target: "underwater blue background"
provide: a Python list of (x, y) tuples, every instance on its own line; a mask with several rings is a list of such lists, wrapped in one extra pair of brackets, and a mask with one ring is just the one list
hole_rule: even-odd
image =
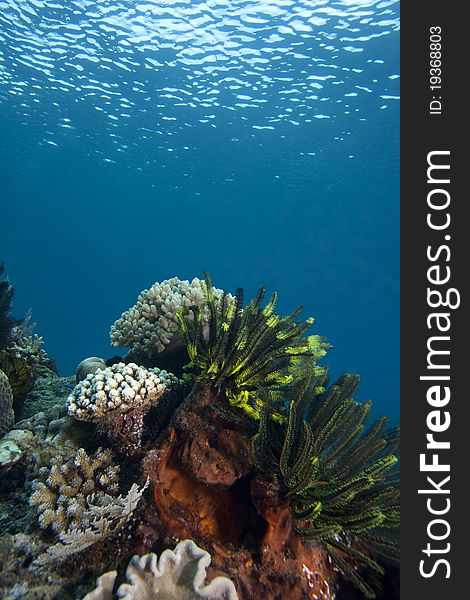
[(398, 3), (394, 1), (329, 0), (120, 2), (0, 0), (0, 178), (1, 212), (0, 256), (15, 287), (14, 313), (20, 317), (30, 306), (49, 355), (57, 359), (61, 374), (72, 374), (81, 358), (93, 355), (108, 357), (123, 351), (109, 346), (109, 327), (152, 283), (175, 276), (191, 279), (207, 269), (216, 286), (231, 291), (241, 285), (250, 297), (261, 283), (279, 292), (279, 311), (288, 312), (302, 304), (305, 316), (316, 316), (314, 332), (325, 335), (334, 346), (326, 358), (332, 378), (347, 370), (361, 374), (360, 400), (373, 399), (375, 414), (386, 413), (397, 423), (399, 411), (399, 45)]

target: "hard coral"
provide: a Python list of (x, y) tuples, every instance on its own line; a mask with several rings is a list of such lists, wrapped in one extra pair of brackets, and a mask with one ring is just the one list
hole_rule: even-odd
[(107, 365), (103, 359), (98, 357), (88, 357), (80, 362), (76, 370), (76, 382), (78, 383), (84, 380), (88, 375), (93, 373), (99, 369), (105, 369)]
[[(129, 564), (126, 573), (127, 582), (120, 585), (116, 596), (124, 600), (196, 600), (239, 600), (234, 585), (227, 577), (216, 576), (209, 584), (205, 583), (207, 568), (212, 560), (209, 553), (201, 549), (191, 540), (185, 540), (178, 543), (174, 551), (168, 549), (163, 552), (157, 561), (157, 555), (152, 553), (141, 557), (135, 555)], [(99, 578), (96, 590), (87, 594), (83, 600), (111, 600), (114, 581), (116, 577), (116, 572), (109, 572)]]
[(13, 399), (13, 395), (8, 378), (4, 372), (0, 369), (0, 437), (10, 430), (14, 422)]
[(110, 450), (100, 448), (91, 456), (84, 449), (80, 448), (71, 459), (65, 460), (59, 455), (52, 459), (51, 467), (40, 469), (40, 480), (36, 480), (33, 485), (34, 491), (30, 499), (30, 505), (38, 507), (40, 528), (50, 528), (58, 535), (59, 541), (37, 559), (37, 563), (42, 565), (52, 562), (58, 563), (98, 542), (101, 542), (119, 532), (129, 520), (138, 504), (146, 487), (133, 484), (126, 495), (118, 495), (119, 487), (118, 477), (120, 468), (113, 462)]
[(60, 455), (54, 457), (50, 468), (42, 467), (39, 473), (40, 477), (33, 486), (35, 490), (30, 499), (31, 506), (37, 506), (39, 513), (39, 526), (44, 529), (50, 527), (54, 531), (59, 533), (73, 527), (88, 527), (94, 515), (90, 509), (90, 504), (99, 505), (117, 495), (118, 488), (119, 466), (113, 464), (111, 451), (100, 449), (90, 457), (84, 449), (80, 448), (73, 458), (65, 461)]
[(314, 392), (319, 383), (314, 379), (302, 385), (300, 391), (290, 402), (288, 423), (281, 425), (273, 423), (269, 416), (270, 407), (265, 408), (259, 431), (253, 440), (253, 452), (256, 463), (261, 471), (279, 478), (282, 496), (291, 504), (295, 530), (305, 544), (322, 544), (333, 562), (361, 591), (368, 598), (375, 598), (375, 592), (358, 569), (369, 569), (383, 576), (384, 570), (375, 557), (398, 560), (399, 495), (397, 462), (398, 444), (398, 430), (385, 431), (386, 417), (379, 418), (367, 432), (365, 426), (372, 403), (359, 404), (351, 398), (359, 383), (358, 376), (346, 374), (322, 395)]
[[(208, 312), (205, 306), (205, 297), (203, 291), (202, 283), (198, 278), (194, 278), (191, 282), (175, 277), (160, 283), (155, 283), (149, 290), (145, 290), (139, 295), (136, 305), (124, 312), (111, 328), (110, 335), (113, 346), (120, 347), (130, 347), (133, 352), (145, 356), (152, 356), (163, 351), (176, 344), (182, 345), (178, 332), (177, 310), (181, 310), (191, 319), (190, 307), (195, 306), (202, 312), (203, 318), (207, 320)], [(214, 298), (220, 298), (223, 294), (222, 290), (213, 289)]]
[(112, 496), (106, 495), (98, 497), (98, 502), (93, 494), (89, 500), (89, 511), (90, 515), (89, 524), (78, 527), (73, 526), (59, 534), (59, 542), (53, 546), (49, 546), (46, 552), (37, 558), (37, 564), (44, 565), (51, 562), (59, 563), (71, 556), (81, 552), (93, 545), (111, 538), (120, 532), (132, 517), (135, 510), (148, 484), (141, 487), (134, 483), (126, 495)]
[(15, 402), (15, 409), (20, 412), (23, 402), (28, 394), (33, 390), (36, 380), (40, 377), (55, 375), (56, 368), (54, 363), (48, 356), (43, 347), (44, 342), (42, 337), (32, 333), (34, 325), (29, 325), (30, 312), (27, 317), (13, 328), (9, 344), (0, 351), (0, 367), (8, 376), (12, 389)]
[(166, 402), (164, 396), (174, 393), (179, 384), (179, 380), (171, 374), (159, 369), (148, 370), (133, 363), (117, 363), (106, 369), (99, 369), (89, 375), (77, 385), (67, 400), (68, 414), (79, 420), (99, 423), (118, 444), (120, 450), (129, 454), (135, 453), (141, 447), (144, 417), (151, 407), (160, 402)]

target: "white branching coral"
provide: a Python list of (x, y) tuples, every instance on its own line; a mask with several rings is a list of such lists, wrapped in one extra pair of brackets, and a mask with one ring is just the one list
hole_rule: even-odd
[(84, 380), (77, 384), (67, 400), (67, 406), (68, 414), (79, 420), (97, 422), (110, 413), (116, 411), (124, 413), (131, 409), (139, 408), (146, 409), (153, 405), (163, 396), (165, 392), (178, 385), (179, 381), (175, 376), (163, 370), (155, 369), (148, 370), (133, 363), (118, 363), (104, 369), (99, 369), (88, 375)]
[(144, 418), (151, 407), (160, 403), (162, 407), (172, 398), (178, 396), (178, 389), (185, 384), (172, 374), (158, 368), (146, 369), (134, 363), (118, 363), (113, 366), (97, 370), (89, 375), (77, 385), (67, 399), (68, 414), (79, 420), (99, 423), (114, 441), (119, 451), (126, 454), (135, 454), (141, 447)]
[[(126, 572), (127, 582), (120, 585), (117, 591), (117, 597), (124, 600), (238, 600), (237, 592), (232, 581), (225, 577), (216, 577), (209, 584), (205, 583), (207, 568), (212, 560), (209, 553), (201, 549), (191, 540), (185, 540), (177, 544), (174, 550), (166, 549), (157, 560), (157, 554), (152, 553), (140, 557), (135, 555), (131, 560)], [(85, 596), (84, 600), (112, 600), (112, 591), (116, 575), (114, 570), (100, 577), (97, 582), (97, 588)]]
[[(94, 544), (102, 541), (112, 536), (122, 529), (132, 516), (149, 482), (141, 487), (134, 483), (127, 494), (114, 497), (104, 495), (99, 498), (91, 497), (88, 508), (89, 518), (88, 526), (73, 526), (59, 534), (59, 542), (48, 548), (46, 552), (39, 556), (35, 562), (41, 566), (53, 562), (61, 562), (70, 556), (82, 551)], [(92, 503), (99, 499), (99, 504)]]
[(73, 527), (86, 528), (95, 518), (94, 506), (106, 506), (116, 501), (118, 489), (119, 466), (113, 464), (111, 450), (99, 448), (93, 455), (88, 455), (84, 449), (80, 448), (71, 459), (65, 460), (60, 454), (52, 458), (50, 468), (44, 467), (39, 470), (39, 479), (34, 482), (33, 487), (34, 491), (30, 499), (30, 505), (37, 507), (39, 514), (39, 526), (44, 529), (51, 527), (53, 531), (60, 533)]
[[(203, 316), (207, 317), (203, 287), (204, 283), (196, 277), (191, 282), (175, 277), (160, 283), (155, 283), (150, 289), (142, 291), (135, 305), (123, 313), (111, 328), (110, 335), (112, 345), (118, 347), (129, 347), (132, 351), (142, 355), (151, 356), (161, 352), (178, 342), (178, 322), (176, 316), (178, 310), (181, 306), (190, 319), (192, 314), (188, 309), (192, 306), (196, 306), (203, 312)], [(223, 290), (213, 289), (215, 298), (221, 298)]]

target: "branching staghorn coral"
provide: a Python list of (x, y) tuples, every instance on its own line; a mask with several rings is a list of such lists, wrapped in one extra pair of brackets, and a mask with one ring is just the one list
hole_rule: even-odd
[(89, 526), (72, 527), (60, 533), (58, 543), (48, 548), (46, 552), (37, 559), (37, 564), (44, 565), (53, 562), (60, 562), (75, 554), (81, 552), (96, 543), (101, 542), (111, 537), (121, 530), (131, 518), (143, 494), (147, 487), (148, 483), (141, 487), (134, 483), (127, 494), (113, 497), (103, 496), (99, 499), (101, 504), (93, 504), (95, 498), (91, 498), (89, 504)]
[[(202, 283), (198, 278), (194, 278), (191, 282), (175, 277), (160, 283), (155, 283), (149, 290), (145, 290), (139, 295), (136, 305), (124, 312), (111, 328), (110, 335), (112, 345), (118, 347), (129, 347), (133, 352), (140, 353), (145, 356), (151, 356), (161, 352), (181, 342), (178, 336), (178, 323), (176, 315), (177, 311), (181, 310), (191, 319), (190, 307), (195, 306), (202, 312), (204, 320), (207, 316), (207, 311), (205, 307), (205, 297), (203, 292)], [(222, 290), (213, 289), (213, 294), (216, 299), (223, 296)]]
[(95, 516), (90, 507), (109, 503), (117, 496), (119, 475), (119, 466), (113, 464), (111, 450), (99, 448), (93, 455), (88, 455), (84, 449), (80, 448), (71, 459), (65, 461), (61, 455), (53, 457), (50, 468), (44, 467), (39, 470), (40, 479), (35, 481), (33, 486), (34, 492), (30, 499), (31, 506), (37, 506), (39, 513), (39, 526), (44, 529), (51, 527), (53, 531), (59, 533), (68, 530), (73, 527), (84, 528), (88, 527)]
[[(178, 543), (173, 551), (168, 549), (163, 552), (158, 560), (156, 555), (152, 553), (141, 557), (135, 555), (130, 562), (126, 572), (127, 583), (121, 584), (117, 592), (117, 597), (123, 600), (237, 600), (238, 598), (234, 585), (230, 579), (220, 576), (213, 579), (209, 584), (205, 585), (206, 571), (211, 561), (210, 555), (199, 547), (191, 540), (185, 540)], [(98, 580), (98, 585), (96, 589), (85, 596), (84, 600), (112, 600), (112, 591), (117, 573), (113, 571), (102, 575)]]
[(159, 369), (148, 370), (133, 363), (118, 363), (104, 369), (97, 369), (77, 385), (67, 399), (67, 409), (69, 414), (79, 420), (99, 423), (118, 444), (120, 450), (129, 454), (134, 453), (140, 448), (144, 417), (151, 407), (160, 402), (166, 403), (164, 396), (174, 395), (181, 383), (174, 375)]
[[(250, 301), (247, 307), (243, 309), (243, 290), (239, 288), (234, 297), (224, 293), (221, 298), (215, 294), (209, 277), (206, 273), (203, 288), (208, 313), (207, 328), (203, 312), (197, 307), (191, 307), (192, 318), (188, 318), (180, 308), (177, 314), (182, 336), (185, 342), (190, 362), (185, 368), (187, 379), (211, 384), (216, 390), (224, 395), (231, 406), (241, 409), (251, 418), (259, 419), (264, 402), (263, 397), (267, 393), (272, 401), (283, 399), (282, 389), (293, 381), (295, 375), (303, 371), (303, 366), (308, 358), (309, 367), (319, 374), (325, 372), (327, 368), (314, 365), (314, 361), (324, 356), (329, 346), (321, 336), (304, 337), (305, 332), (313, 325), (313, 319), (296, 321), (301, 309), (296, 309), (290, 316), (282, 317), (275, 313), (277, 294), (273, 294), (263, 309), (262, 304), (266, 289), (261, 287), (256, 297)], [(273, 418), (282, 419), (283, 407), (280, 401), (279, 411), (272, 414)], [(224, 413), (223, 407), (215, 407), (224, 416), (230, 419), (230, 413)]]
[(277, 475), (283, 484), (285, 497), (290, 500), (295, 523), (295, 529), (305, 543), (319, 543), (324, 545), (334, 563), (362, 592), (367, 598), (375, 598), (374, 591), (356, 569), (356, 565), (367, 567), (382, 575), (383, 569), (373, 556), (397, 561), (399, 516), (398, 458), (399, 434), (397, 428), (386, 433), (386, 417), (380, 418), (365, 432), (365, 424), (370, 413), (371, 403), (359, 404), (351, 398), (359, 383), (359, 377), (347, 373), (327, 391), (321, 395), (315, 392), (325, 382), (316, 378), (298, 384), (294, 398), (290, 403), (288, 422), (282, 426), (269, 419), (270, 406), (266, 405), (261, 419), (259, 431), (252, 441), (255, 461), (262, 472)]

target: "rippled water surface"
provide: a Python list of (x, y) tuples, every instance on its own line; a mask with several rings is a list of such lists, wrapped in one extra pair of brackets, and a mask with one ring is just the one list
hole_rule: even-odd
[(216, 286), (232, 290), (242, 284), (250, 296), (261, 282), (280, 292), (280, 310), (290, 312), (298, 304), (317, 317), (316, 331), (327, 336), (334, 346), (329, 359), (334, 376), (345, 370), (362, 374), (362, 399), (372, 397), (379, 410), (398, 417), (398, 207), (399, 3), (393, 0), (162, 0), (156, 1), (0, 0), (0, 192), (6, 217), (0, 241), (0, 255), (16, 288), (16, 311), (31, 307), (50, 354), (57, 358), (63, 372), (70, 373), (84, 356), (113, 354), (108, 338), (109, 325), (153, 282), (175, 276), (191, 278), (208, 269)]
[[(242, 121), (252, 130), (270, 130), (286, 135), (290, 126), (300, 126), (322, 119), (332, 121), (331, 132), (339, 136), (347, 135), (354, 121), (368, 118), (374, 111), (385, 110), (398, 99), (398, 75), (377, 41), (396, 32), (398, 28), (397, 1), (346, 0), (334, 2), (327, 0), (274, 0), (270, 1), (216, 0), (205, 1), (169, 0), (150, 2), (9, 0), (0, 2), (1, 36), (0, 93), (15, 105), (18, 119), (25, 124), (34, 117), (43, 143), (60, 145), (66, 136), (87, 136), (93, 151), (107, 161), (121, 160), (119, 153), (126, 153), (129, 144), (156, 142), (169, 151), (185, 151), (189, 127), (236, 127)], [(81, 118), (86, 114), (93, 120), (95, 132), (84, 131), (77, 116), (78, 104)], [(113, 146), (104, 152), (95, 141), (105, 134), (113, 138)], [(152, 162), (150, 151), (145, 159)]]

